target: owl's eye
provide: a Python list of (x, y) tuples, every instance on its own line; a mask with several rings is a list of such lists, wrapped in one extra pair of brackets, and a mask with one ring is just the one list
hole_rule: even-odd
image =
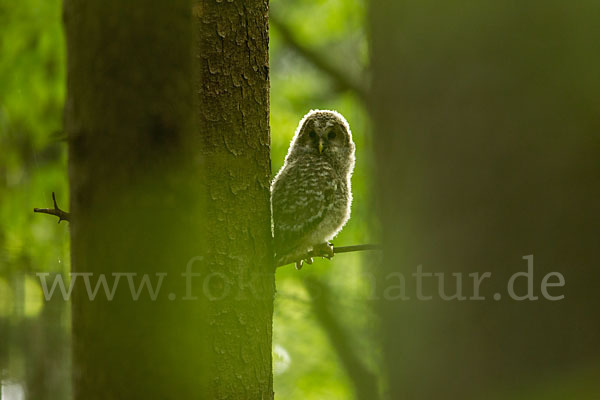
[(316, 136), (316, 132), (313, 130), (312, 129), (309, 133), (310, 138), (314, 139)]
[(330, 131), (328, 135), (328, 139), (332, 140), (336, 138), (336, 132), (332, 130), (333, 131)]

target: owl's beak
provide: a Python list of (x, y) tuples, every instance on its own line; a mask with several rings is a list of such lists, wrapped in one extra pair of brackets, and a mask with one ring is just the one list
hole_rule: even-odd
[(319, 149), (319, 153), (322, 153), (324, 145), (323, 147), (323, 140), (321, 139), (320, 138), (318, 147)]

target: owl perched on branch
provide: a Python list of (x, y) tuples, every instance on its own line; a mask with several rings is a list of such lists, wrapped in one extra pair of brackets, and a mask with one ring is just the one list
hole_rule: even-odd
[[(295, 262), (298, 269), (302, 266), (302, 259), (311, 249), (314, 253), (333, 255), (333, 247), (329, 242), (342, 228), (349, 218), (352, 199), (350, 179), (353, 171), (355, 160), (355, 148), (348, 123), (342, 115), (334, 111), (314, 110), (306, 114), (299, 124), (291, 143), (283, 166), (274, 178), (271, 189), (271, 198), (274, 226), (274, 237), (277, 266)], [(308, 263), (313, 261), (308, 257)]]

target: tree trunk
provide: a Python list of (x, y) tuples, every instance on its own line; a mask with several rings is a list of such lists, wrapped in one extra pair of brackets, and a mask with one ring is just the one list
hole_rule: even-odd
[[(71, 188), (71, 252), (73, 272), (87, 274), (93, 288), (102, 273), (110, 286), (119, 279), (113, 300), (108, 300), (102, 288), (91, 301), (80, 274), (75, 281), (72, 302), (74, 391), (75, 399), (144, 398), (272, 398), (271, 337), (274, 278), (270, 232), (267, 37), (266, 5), (261, 3), (243, 10), (232, 10), (233, 5), (216, 2), (193, 8), (189, 1), (175, 0), (169, 2), (66, 0), (64, 8), (68, 53), (68, 75), (66, 129), (69, 136), (69, 173)], [(232, 15), (239, 11), (232, 27), (218, 25), (215, 15)], [(145, 285), (136, 296), (146, 273), (155, 295)], [(230, 39), (222, 34), (233, 28)], [(225, 46), (230, 40), (238, 46)]]
[(202, 268), (209, 274), (220, 274), (238, 290), (229, 301), (209, 302), (207, 316), (209, 324), (217, 327), (211, 347), (220, 355), (214, 365), (219, 379), (212, 384), (216, 398), (264, 399), (273, 397), (272, 382), (272, 321), (274, 294), (274, 273), (271, 242), (270, 185), (269, 80), (268, 47), (268, 1), (234, 2), (199, 2), (194, 5), (195, 117), (200, 133), (201, 163), (206, 174), (200, 181), (205, 208), (204, 213), (211, 217), (204, 224), (205, 259)]
[[(596, 49), (599, 38), (598, 7), (594, 2), (507, 2), (487, 1), (449, 2), (411, 0), (394, 3), (372, 2), (371, 16), (374, 90), (371, 109), (375, 123), (381, 212), (386, 247), (379, 306), (382, 314), (390, 399), (433, 399), (516, 398), (518, 393), (529, 393), (528, 398), (550, 398), (551, 388), (584, 388), (584, 381), (598, 392), (598, 382), (587, 379), (586, 365), (597, 365), (600, 355), (596, 340), (600, 335), (600, 321), (597, 317), (598, 246), (598, 104), (600, 57)], [(482, 282), (480, 291), (485, 300), (442, 301), (437, 277), (423, 277), (422, 294), (434, 299), (418, 301), (415, 274), (419, 264), (425, 272), (445, 272), (445, 292), (450, 295), (456, 292), (455, 273), (462, 273), (464, 295), (473, 297), (473, 279), (467, 274), (491, 272), (492, 276)], [(516, 301), (508, 297), (508, 282), (512, 274), (528, 270), (526, 256), (533, 254), (535, 300)], [(565, 287), (550, 287), (549, 294), (566, 296), (562, 301), (551, 301), (542, 297), (541, 282), (546, 274), (555, 271), (565, 276)], [(406, 278), (406, 301), (400, 300), (398, 271)], [(527, 293), (526, 278), (517, 279), (516, 295)], [(565, 385), (570, 373), (577, 377), (574, 386)], [(582, 391), (582, 398), (595, 397)]]

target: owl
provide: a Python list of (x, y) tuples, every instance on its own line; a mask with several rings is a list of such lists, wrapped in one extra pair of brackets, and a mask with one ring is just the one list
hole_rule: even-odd
[[(355, 162), (355, 147), (348, 123), (342, 115), (334, 111), (322, 110), (312, 110), (301, 120), (292, 140), (283, 166), (274, 178), (271, 188), (271, 204), (273, 216), (275, 254), (277, 265), (282, 265), (296, 261), (296, 269), (302, 268), (302, 256), (312, 250), (317, 254), (326, 254), (333, 257), (333, 248), (329, 241), (338, 234), (350, 217), (352, 197), (351, 188), (351, 177)], [(312, 263), (309, 257), (305, 262)]]

